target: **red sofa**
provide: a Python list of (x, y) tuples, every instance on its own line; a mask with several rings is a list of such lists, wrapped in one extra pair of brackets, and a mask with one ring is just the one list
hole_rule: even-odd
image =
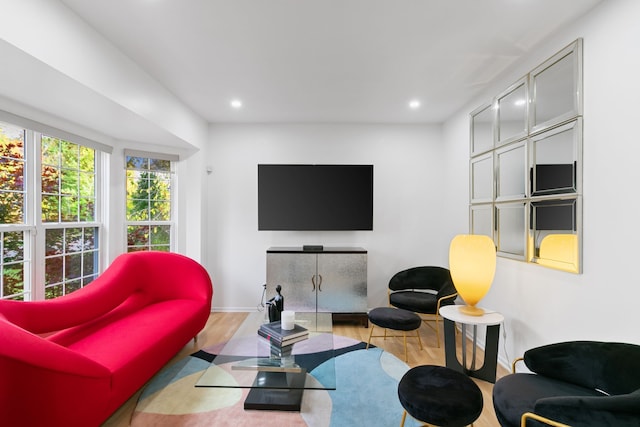
[(182, 255), (160, 252), (140, 252), (121, 255), (90, 285), (66, 296), (51, 300), (34, 302), (0, 301), (0, 426), (98, 426), (139, 389), (204, 327), (210, 313), (213, 289), (209, 275), (201, 265)]

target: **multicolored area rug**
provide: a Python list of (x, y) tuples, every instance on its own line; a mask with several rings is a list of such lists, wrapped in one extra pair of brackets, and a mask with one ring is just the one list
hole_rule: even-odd
[[(397, 386), (401, 377), (409, 369), (406, 364), (391, 354), (375, 347), (365, 350), (365, 343), (344, 337), (334, 336), (334, 352), (316, 351), (312, 337), (302, 346), (297, 346), (296, 360), (317, 378), (321, 379), (330, 357), (335, 357), (336, 390), (304, 390), (301, 412), (264, 411), (244, 410), (243, 405), (249, 389), (202, 388), (193, 386), (209, 365), (222, 345), (206, 348), (166, 368), (155, 376), (142, 393), (132, 418), (132, 427), (169, 426), (209, 427), (242, 426), (304, 427), (399, 426), (403, 411), (398, 399)], [(407, 416), (406, 426), (421, 425)]]

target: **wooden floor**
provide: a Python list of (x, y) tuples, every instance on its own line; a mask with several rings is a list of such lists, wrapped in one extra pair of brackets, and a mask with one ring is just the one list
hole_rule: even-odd
[[(228, 340), (246, 317), (247, 313), (212, 313), (204, 329), (198, 336), (198, 342), (192, 341), (179, 352), (170, 363), (177, 361), (204, 347)], [(442, 327), (440, 331), (441, 343), (441, 348), (437, 347), (436, 336), (434, 331), (423, 323), (420, 332), (424, 350), (419, 349), (417, 339), (407, 339), (409, 358), (408, 363), (410, 367), (426, 364), (440, 365), (444, 366), (445, 362)], [(474, 427), (499, 427), (492, 405), (492, 392), (493, 384), (480, 380), (474, 380), (481, 389), (484, 399), (484, 409), (479, 419), (474, 423)], [(128, 427), (139, 396), (140, 391), (133, 396), (102, 425), (106, 427)], [(334, 334), (350, 337), (364, 342), (368, 340), (370, 329), (355, 323), (342, 322), (334, 324)], [(383, 348), (404, 361), (404, 353), (403, 340), (399, 338), (372, 338), (372, 344)], [(506, 374), (507, 370), (498, 366), (498, 378)], [(376, 328), (374, 335), (382, 334), (382, 329)], [(482, 364), (482, 355), (480, 351), (478, 366)], [(398, 426), (402, 415), (398, 413)], [(467, 345), (469, 353), (472, 345)], [(457, 339), (462, 339), (459, 333)], [(462, 347), (458, 342), (458, 348)]]

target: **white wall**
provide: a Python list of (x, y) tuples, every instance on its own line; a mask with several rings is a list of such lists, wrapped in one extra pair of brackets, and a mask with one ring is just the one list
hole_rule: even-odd
[[(326, 246), (361, 246), (368, 250), (368, 303), (370, 307), (386, 304), (388, 279), (397, 271), (414, 265), (444, 265), (448, 259), (443, 244), (442, 221), (447, 212), (440, 204), (449, 185), (443, 179), (442, 142), (440, 126), (366, 125), (257, 125), (216, 125), (211, 127), (210, 143), (204, 164), (212, 169), (204, 185), (206, 204), (206, 252), (203, 260), (214, 280), (214, 310), (252, 310), (258, 305), (266, 273), (266, 249), (271, 246), (300, 246), (304, 244), (322, 244)], [(257, 167), (259, 163), (370, 164), (374, 164), (374, 230), (343, 232), (282, 232), (257, 230)]]
[[(637, 257), (634, 248), (639, 238), (638, 215), (640, 204), (637, 194), (637, 184), (640, 180), (638, 130), (640, 82), (640, 57), (638, 53), (640, 5), (636, 0), (611, 0), (603, 4), (570, 27), (547, 41), (524, 61), (500, 78), (497, 85), (458, 114), (448, 120), (444, 127), (451, 195), (446, 196), (457, 213), (468, 209), (468, 162), (468, 113), (511, 84), (578, 37), (584, 38), (584, 145), (583, 274), (575, 275), (507, 259), (498, 259), (496, 276), (491, 291), (481, 304), (499, 311), (505, 315), (506, 339), (501, 346), (501, 361), (511, 360), (533, 346), (565, 340), (588, 339), (620, 341), (640, 343), (640, 312), (637, 308), (640, 295), (640, 282), (636, 273)], [(467, 217), (456, 214), (448, 225), (452, 234), (469, 226)]]

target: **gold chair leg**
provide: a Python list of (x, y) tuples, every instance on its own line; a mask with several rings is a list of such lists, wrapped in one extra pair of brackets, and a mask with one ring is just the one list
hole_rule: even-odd
[(374, 328), (374, 326), (375, 325), (371, 324), (371, 327), (369, 336), (367, 344), (366, 349), (368, 349), (370, 345), (370, 340), (371, 340)]
[(423, 346), (421, 340), (421, 338), (419, 333), (419, 329), (420, 328), (416, 329), (416, 334), (418, 339), (419, 345), (420, 350), (423, 350)]
[(405, 362), (408, 363), (408, 359), (407, 342), (407, 336), (406, 331), (403, 331), (404, 348), (405, 352)]
[(403, 412), (403, 415), (401, 420), (400, 427), (404, 427), (405, 422), (407, 414), (407, 412), (405, 409)]

